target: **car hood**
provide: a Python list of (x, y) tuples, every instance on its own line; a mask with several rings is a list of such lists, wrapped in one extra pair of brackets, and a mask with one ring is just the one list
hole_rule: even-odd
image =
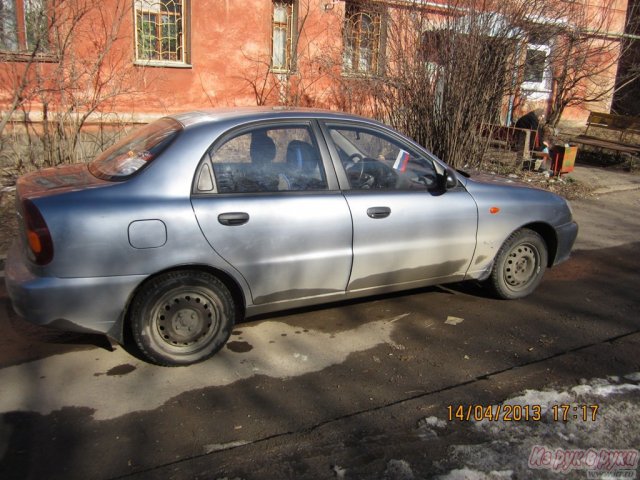
[(109, 182), (99, 179), (91, 174), (88, 169), (86, 164), (76, 164), (44, 169), (39, 171), (30, 173), (19, 178), (17, 184), (17, 190), (20, 198), (31, 198), (44, 196), (95, 187), (109, 184)]
[(478, 183), (493, 185), (507, 185), (511, 186), (524, 187), (534, 189), (540, 189), (532, 185), (524, 182), (518, 179), (515, 179), (499, 175), (490, 174), (481, 172), (467, 172), (471, 180)]

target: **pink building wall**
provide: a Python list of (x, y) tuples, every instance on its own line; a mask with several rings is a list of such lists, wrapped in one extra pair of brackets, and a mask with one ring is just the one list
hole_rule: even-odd
[[(299, 62), (297, 71), (285, 81), (268, 70), (271, 53), (272, 14), (273, 2), (269, 0), (190, 0), (189, 66), (147, 66), (134, 62), (134, 13), (129, 0), (104, 0), (101, 14), (103, 19), (119, 1), (128, 8), (117, 40), (110, 51), (108, 65), (113, 69), (126, 70), (128, 74), (114, 77), (114, 82), (121, 82), (126, 95), (117, 96), (100, 107), (103, 112), (117, 112), (141, 121), (169, 113), (202, 108), (284, 103), (294, 99), (297, 104), (330, 108), (344, 108), (345, 104), (336, 87), (336, 79), (341, 78), (342, 25), (344, 20), (345, 2), (332, 0), (301, 0), (298, 18), (305, 23), (299, 38)], [(585, 4), (595, 19), (606, 13), (607, 30), (614, 35), (605, 41), (617, 42), (615, 35), (624, 31), (627, 0), (616, 0), (612, 9), (603, 10), (601, 5), (610, 0), (577, 0)], [(101, 19), (88, 17), (76, 38), (75, 51), (79, 59), (98, 55), (97, 46), (88, 41)], [(589, 110), (609, 111), (610, 98), (605, 98), (599, 104), (568, 108), (562, 119), (568, 124), (583, 125)], [(4, 78), (26, 65), (6, 57), (0, 59), (0, 73)], [(7, 81), (4, 85), (0, 85), (0, 108), (4, 109), (12, 101)], [(616, 66), (612, 65), (606, 73), (603, 88), (609, 88), (615, 80)], [(55, 62), (37, 65), (38, 70), (44, 72), (55, 68)], [(539, 106), (541, 102), (524, 103), (522, 110)], [(368, 79), (357, 79), (365, 85)]]

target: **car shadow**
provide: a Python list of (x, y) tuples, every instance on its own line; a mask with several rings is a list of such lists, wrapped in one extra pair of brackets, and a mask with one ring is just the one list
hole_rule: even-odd
[(113, 348), (109, 339), (105, 335), (68, 332), (32, 324), (15, 313), (3, 286), (0, 289), (0, 327), (4, 333), (0, 340), (0, 368), (11, 366), (42, 359), (47, 357), (72, 351), (85, 350), (97, 348), (112, 351)]
[(328, 310), (335, 308), (352, 306), (370, 303), (377, 301), (384, 300), (409, 298), (414, 295), (434, 293), (442, 293), (450, 295), (463, 294), (482, 298), (491, 299), (495, 298), (490, 291), (480, 282), (474, 280), (443, 285), (437, 285), (417, 288), (375, 295), (352, 299), (341, 300), (333, 302), (304, 307), (300, 307), (256, 315), (241, 320), (238, 325), (249, 322), (263, 320), (274, 320), (299, 314), (303, 314)]
[[(115, 351), (112, 341), (105, 335), (64, 331), (32, 324), (13, 312), (9, 299), (2, 285), (0, 289), (0, 326), (4, 326), (5, 336), (0, 341), (0, 368), (42, 359), (51, 356), (69, 352), (96, 348), (108, 351)], [(238, 326), (251, 322), (265, 320), (280, 320), (292, 316), (363, 304), (383, 300), (408, 298), (413, 295), (433, 293), (464, 294), (485, 298), (490, 296), (478, 282), (461, 282), (453, 284), (432, 286), (353, 299), (343, 300), (314, 306), (302, 307), (252, 316), (238, 321)], [(122, 348), (130, 355), (141, 361), (146, 361), (145, 357), (140, 354), (129, 328), (124, 327)]]

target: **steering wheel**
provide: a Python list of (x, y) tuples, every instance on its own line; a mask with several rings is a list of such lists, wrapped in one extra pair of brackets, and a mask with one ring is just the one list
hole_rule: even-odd
[(350, 165), (351, 164), (357, 163), (363, 161), (365, 157), (361, 154), (357, 152), (350, 155), (349, 156), (346, 163)]
[(438, 180), (437, 176), (435, 172), (428, 172), (418, 178), (418, 182), (422, 184), (426, 187), (427, 190), (431, 190), (437, 186)]
[(351, 187), (359, 189), (369, 189), (373, 187), (375, 183), (375, 176), (365, 172), (365, 166), (367, 163), (367, 159), (363, 158), (360, 154), (354, 154), (349, 157), (350, 159), (356, 156), (360, 157), (360, 161), (351, 164), (346, 167), (346, 171)]

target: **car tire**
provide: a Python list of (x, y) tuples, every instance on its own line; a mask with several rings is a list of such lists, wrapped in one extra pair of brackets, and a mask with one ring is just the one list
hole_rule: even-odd
[(520, 229), (511, 234), (503, 244), (496, 257), (488, 283), (494, 294), (500, 299), (515, 299), (522, 298), (533, 292), (540, 282), (545, 272), (548, 260), (548, 255), (546, 243), (538, 233), (529, 229)]
[(235, 322), (236, 307), (229, 289), (216, 277), (208, 273), (197, 271), (176, 271), (158, 276), (145, 283), (135, 296), (131, 307), (130, 321), (133, 337), (140, 352), (147, 360), (158, 365), (167, 366), (189, 365), (209, 358), (222, 348), (228, 339)]

